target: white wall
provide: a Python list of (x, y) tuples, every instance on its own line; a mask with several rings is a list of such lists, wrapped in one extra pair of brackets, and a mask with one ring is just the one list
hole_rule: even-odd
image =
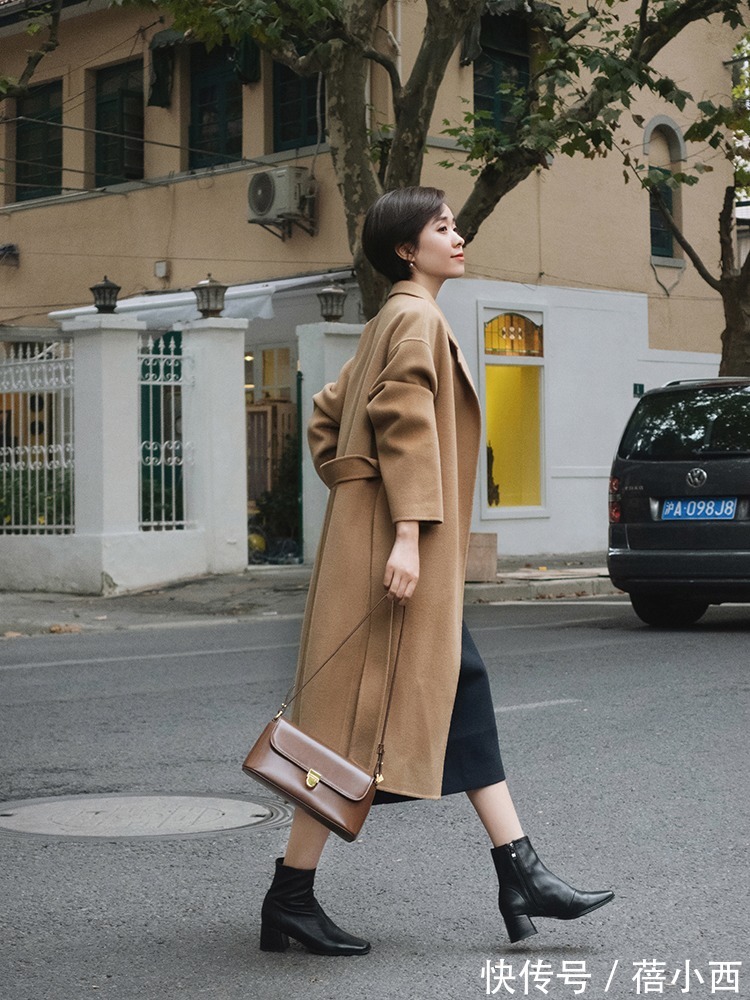
[(475, 499), (473, 531), (498, 531), (498, 551), (507, 554), (571, 553), (604, 550), (607, 544), (607, 488), (611, 461), (624, 426), (635, 404), (634, 385), (640, 383), (647, 390), (673, 379), (709, 376), (718, 373), (719, 355), (650, 350), (648, 346), (648, 300), (646, 295), (485, 281), (462, 280), (446, 283), (438, 300), (464, 351), (478, 386), (482, 383), (482, 307), (493, 305), (498, 312), (542, 313), (544, 320), (544, 375), (543, 510), (529, 517), (518, 511), (489, 511), (481, 502), (485, 486), (481, 467)]
[[(646, 390), (675, 379), (717, 375), (719, 355), (651, 350), (648, 346), (648, 301), (645, 295), (465, 279), (447, 282), (438, 300), (458, 339), (479, 390), (482, 385), (482, 311), (487, 305), (498, 311), (542, 313), (544, 321), (543, 434), (543, 507), (532, 516), (518, 511), (490, 511), (481, 503), (486, 491), (482, 452), (474, 508), (472, 531), (498, 533), (498, 553), (524, 555), (603, 551), (607, 544), (607, 488), (611, 461), (624, 426), (635, 404), (634, 385), (641, 383)], [(356, 349), (359, 325), (315, 324), (298, 327), (300, 359), (304, 376), (305, 421), (311, 410), (311, 395), (326, 383), (335, 379), (342, 364)], [(305, 561), (312, 560), (322, 523), (326, 494), (304, 449), (303, 490), (305, 513)]]
[[(320, 322), (299, 326), (297, 330), (299, 363), (303, 376), (302, 390), (303, 406), (303, 432), (312, 413), (312, 396), (326, 384), (336, 379), (343, 364), (355, 353), (362, 325)], [(327, 502), (328, 490), (315, 472), (305, 436), (302, 442), (303, 528), (304, 561), (309, 564), (314, 559), (319, 539)]]

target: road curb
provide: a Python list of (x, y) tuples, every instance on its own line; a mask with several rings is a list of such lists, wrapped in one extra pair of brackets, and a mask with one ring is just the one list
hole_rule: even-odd
[(597, 576), (562, 579), (555, 578), (539, 580), (511, 581), (500, 580), (496, 583), (480, 584), (467, 584), (465, 590), (465, 604), (580, 597), (621, 594), (621, 591), (616, 588), (608, 577)]
[[(188, 627), (216, 623), (258, 621), (303, 615), (311, 571), (294, 566), (291, 572), (276, 567), (258, 572), (252, 567), (247, 573), (204, 578), (147, 593), (106, 597), (58, 594), (0, 594), (0, 642), (42, 634), (94, 634), (132, 629)], [(496, 582), (466, 584), (464, 604), (471, 605), (620, 594), (602, 570), (597, 569), (589, 574), (582, 568), (575, 571), (548, 571), (526, 570), (499, 576)]]

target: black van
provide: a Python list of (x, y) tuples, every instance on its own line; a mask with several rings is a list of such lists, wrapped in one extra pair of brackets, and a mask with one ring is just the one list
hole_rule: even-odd
[(720, 378), (675, 382), (646, 393), (638, 403), (626, 427), (612, 466), (609, 491), (609, 572), (614, 585), (629, 593), (635, 613), (647, 624), (673, 628), (695, 623), (712, 603), (750, 602), (750, 378)]

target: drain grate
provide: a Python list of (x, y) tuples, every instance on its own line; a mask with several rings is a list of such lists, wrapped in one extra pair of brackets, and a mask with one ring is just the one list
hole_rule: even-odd
[(121, 793), (101, 795), (78, 795), (0, 803), (0, 833), (4, 832), (58, 837), (115, 839), (195, 836), (283, 826), (290, 822), (293, 809), (279, 800), (256, 799), (251, 801), (242, 797), (195, 794), (150, 794), (140, 795)]

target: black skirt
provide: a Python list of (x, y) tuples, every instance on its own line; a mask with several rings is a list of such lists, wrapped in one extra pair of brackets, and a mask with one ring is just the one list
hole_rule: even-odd
[[(463, 624), (460, 672), (452, 714), (445, 756), (441, 794), (447, 795), (484, 787), (506, 780), (500, 750), (495, 716), (487, 671), (480, 654), (464, 622)], [(408, 801), (410, 797), (377, 790), (373, 804)]]

